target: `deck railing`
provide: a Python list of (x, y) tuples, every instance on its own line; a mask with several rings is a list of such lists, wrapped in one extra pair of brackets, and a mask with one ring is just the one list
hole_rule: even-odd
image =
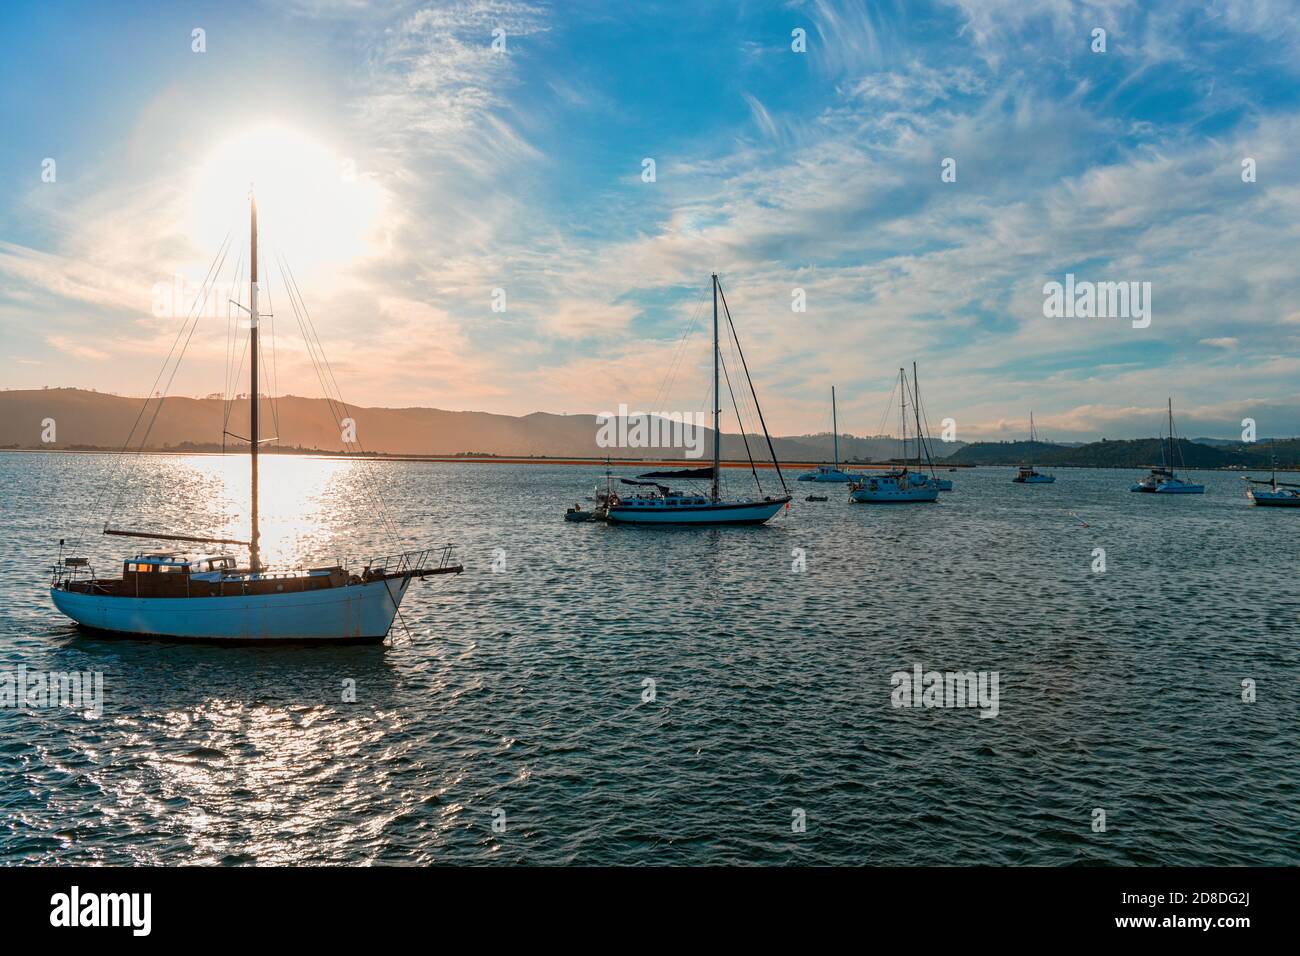
[[(452, 543), (428, 548), (408, 551), (372, 558), (364, 565), (363, 574), (393, 574), (398, 575), (423, 571), (447, 571), (460, 567), (451, 563)], [(436, 565), (429, 563), (435, 556), (437, 561)]]

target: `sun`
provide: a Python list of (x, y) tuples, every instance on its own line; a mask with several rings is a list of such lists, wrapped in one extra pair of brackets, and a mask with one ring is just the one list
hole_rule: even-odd
[(289, 126), (269, 121), (243, 130), (213, 149), (198, 169), (192, 197), (191, 236), (201, 248), (213, 248), (227, 230), (246, 222), (250, 186), (257, 195), (260, 239), (287, 257), (296, 272), (339, 266), (375, 253), (375, 233), (383, 217), (384, 191), (372, 177), (360, 174), (354, 159)]

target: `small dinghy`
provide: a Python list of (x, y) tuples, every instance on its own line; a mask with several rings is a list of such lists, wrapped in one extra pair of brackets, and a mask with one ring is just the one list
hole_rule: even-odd
[(828, 502), (830, 497), (821, 495), (808, 495), (805, 500), (811, 502)]
[(567, 509), (565, 516), (565, 521), (578, 522), (585, 522), (595, 520), (597, 512), (589, 510), (583, 510), (580, 505), (575, 503), (572, 508)]

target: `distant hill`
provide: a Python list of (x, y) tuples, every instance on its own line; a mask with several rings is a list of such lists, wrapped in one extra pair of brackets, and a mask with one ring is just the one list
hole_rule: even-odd
[(947, 461), (952, 464), (977, 465), (993, 465), (1014, 464), (1043, 461), (1045, 456), (1064, 450), (1067, 446), (1039, 442), (1021, 441), (1010, 442), (978, 442), (969, 444), (948, 457)]
[[(1143, 468), (1161, 465), (1165, 440), (1155, 438), (1130, 440), (1103, 440), (1072, 447), (1041, 442), (982, 442), (968, 445), (947, 459), (953, 464), (1014, 465), (1031, 462), (1037, 465), (1060, 466)], [(1212, 445), (1178, 438), (1176, 445), (1184, 468), (1229, 468), (1268, 469), (1271, 456), (1276, 453), (1279, 468), (1300, 468), (1300, 438), (1266, 444), (1219, 441)]]
[[(145, 448), (152, 450), (190, 450), (220, 448), (226, 407), (220, 398), (171, 397), (160, 403), (78, 389), (0, 390), (0, 447), (45, 448), (121, 448), (138, 417), (146, 424), (153, 422)], [(598, 423), (595, 415), (561, 415), (539, 412), (520, 417), (428, 408), (380, 408), (351, 406), (359, 443), (369, 452), (397, 455), (450, 455), (476, 453), (484, 455), (595, 458), (684, 458), (683, 448), (601, 448), (597, 443)], [(338, 452), (347, 450), (325, 400), (283, 395), (273, 403), (264, 399), (261, 414), (263, 435), (278, 436), (279, 447)], [(773, 438), (778, 458), (783, 461), (829, 461), (833, 455), (831, 434)], [(840, 435), (841, 460), (876, 460), (898, 454), (897, 439)], [(235, 402), (225, 429), (238, 435), (248, 435), (247, 401)], [(730, 460), (746, 459), (745, 444), (739, 435), (723, 433), (722, 456)], [(762, 435), (748, 437), (755, 460), (770, 459)], [(42, 442), (43, 420), (54, 419), (56, 442)], [(961, 446), (934, 441), (933, 453), (939, 456)], [(712, 432), (706, 428), (702, 448), (705, 455), (711, 454)], [(138, 447), (143, 425), (131, 447)], [(236, 440), (230, 440), (230, 447), (244, 447)]]

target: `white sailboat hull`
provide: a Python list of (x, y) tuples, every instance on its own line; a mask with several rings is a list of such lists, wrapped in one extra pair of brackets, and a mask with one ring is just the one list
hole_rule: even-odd
[(1142, 481), (1131, 486), (1130, 491), (1144, 493), (1171, 494), (1204, 494), (1204, 485), (1190, 483), (1175, 479), (1157, 484), (1149, 484)]
[(938, 488), (915, 488), (903, 490), (893, 489), (872, 491), (864, 489), (860, 489), (851, 493), (850, 498), (855, 503), (896, 503), (933, 502), (937, 500), (939, 492)]
[(691, 525), (760, 524), (766, 522), (778, 513), (790, 499), (783, 497), (772, 501), (740, 502), (722, 502), (697, 505), (668, 506), (663, 504), (645, 505), (620, 504), (608, 509), (607, 520), (613, 523), (672, 526)]
[(1247, 496), (1255, 506), (1294, 507), (1300, 507), (1300, 492), (1293, 489), (1261, 490), (1247, 489)]
[(938, 499), (939, 489), (937, 485), (919, 476), (908, 476), (900, 480), (894, 476), (871, 476), (858, 485), (854, 486), (850, 494), (850, 500), (859, 503), (896, 503), (933, 502)]
[(216, 597), (115, 597), (51, 588), (52, 601), (61, 612), (83, 626), (137, 637), (257, 643), (319, 641), (355, 642), (380, 641), (386, 637), (411, 580), (408, 576), (320, 590), (288, 593)]
[(853, 477), (839, 470), (828, 470), (824, 471), (811, 472), (798, 476), (799, 481), (831, 483), (848, 483), (853, 481)]

